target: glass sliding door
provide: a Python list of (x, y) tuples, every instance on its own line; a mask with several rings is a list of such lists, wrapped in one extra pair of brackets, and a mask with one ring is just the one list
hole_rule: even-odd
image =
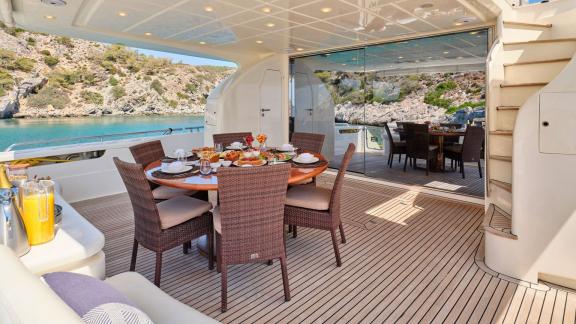
[[(349, 142), (357, 145), (355, 157), (349, 167), (350, 171), (364, 173), (365, 169), (364, 162), (364, 105), (365, 101), (364, 76), (364, 49), (360, 49), (293, 59), (292, 64), (292, 102), (293, 106), (292, 115), (294, 119), (294, 131), (300, 132), (323, 133), (326, 137), (322, 153), (331, 161), (331, 167), (338, 168)], [(349, 108), (345, 110), (345, 116), (341, 114), (343, 105)]]

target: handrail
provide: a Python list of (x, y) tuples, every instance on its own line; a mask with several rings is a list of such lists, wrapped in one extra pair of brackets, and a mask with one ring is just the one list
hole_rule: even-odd
[(163, 136), (172, 134), (174, 132), (181, 131), (185, 131), (189, 130), (191, 132), (195, 131), (200, 132), (205, 126), (192, 126), (194, 127), (171, 128), (156, 130), (133, 132), (119, 133), (99, 135), (76, 137), (58, 138), (49, 140), (39, 141), (33, 141), (17, 143), (12, 144), (3, 151), (6, 152), (13, 151), (15, 147), (30, 145), (36, 145), (58, 143), (63, 142), (74, 141), (89, 140), (93, 139), (100, 142), (104, 142), (105, 139), (113, 137), (124, 136), (139, 135), (159, 133)]

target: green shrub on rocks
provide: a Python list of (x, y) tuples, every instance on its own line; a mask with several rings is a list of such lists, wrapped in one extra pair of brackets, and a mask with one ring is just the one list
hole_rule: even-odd
[(447, 109), (451, 107), (452, 101), (449, 99), (441, 98), (447, 91), (455, 89), (458, 85), (452, 80), (447, 81), (438, 84), (435, 89), (427, 93), (424, 98), (424, 102), (427, 104)]
[(114, 98), (116, 100), (126, 95), (126, 93), (125, 89), (121, 86), (117, 85), (118, 86), (114, 86), (111, 90), (112, 95)]
[(119, 81), (115, 78), (112, 76), (111, 76), (108, 81), (110, 85), (114, 86), (118, 85)]
[(74, 46), (72, 41), (69, 37), (65, 37), (63, 36), (61, 37), (57, 37), (56, 40), (57, 43), (65, 46), (69, 48), (73, 48)]
[(44, 63), (50, 67), (53, 67), (59, 63), (59, 59), (56, 57), (48, 55), (50, 56), (44, 56)]
[(103, 96), (99, 93), (94, 92), (86, 90), (83, 90), (80, 95), (85, 102), (90, 104), (101, 105), (103, 104), (104, 100)]
[(44, 49), (39, 52), (39, 53), (46, 56), (50, 56), (51, 54), (51, 52), (49, 50), (45, 49)]
[(169, 100), (168, 102), (168, 106), (172, 108), (176, 108), (178, 104), (179, 103), (175, 100)]
[(39, 93), (31, 95), (28, 99), (28, 104), (33, 107), (37, 107), (42, 108), (46, 107), (50, 105), (57, 109), (63, 109), (70, 103), (70, 99), (66, 92), (62, 89), (54, 85), (49, 84), (37, 92)]
[(117, 67), (115, 66), (113, 62), (105, 60), (100, 63), (101, 67), (103, 67), (108, 73), (112, 74), (116, 74), (118, 71)]
[(34, 47), (36, 44), (36, 39), (32, 37), (28, 37), (26, 40), (28, 45)]
[(15, 70), (16, 69), (24, 72), (28, 72), (32, 71), (35, 65), (36, 61), (32, 59), (23, 57), (25, 58), (18, 58), (14, 63)]
[(12, 89), (14, 85), (14, 80), (12, 76), (6, 71), (0, 69), (0, 97), (6, 95), (8, 91)]
[(164, 93), (164, 89), (160, 81), (156, 79), (154, 80), (153, 80), (150, 86), (151, 89), (155, 90), (158, 94), (162, 95)]
[(50, 73), (48, 77), (50, 84), (56, 84), (64, 88), (69, 88), (74, 85), (80, 83), (87, 85), (94, 85), (96, 81), (96, 76), (92, 73), (88, 71), (86, 67), (82, 67), (75, 70), (69, 70), (63, 69)]

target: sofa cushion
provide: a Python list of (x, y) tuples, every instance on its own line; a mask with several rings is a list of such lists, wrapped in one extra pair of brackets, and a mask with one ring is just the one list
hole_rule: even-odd
[(211, 203), (186, 196), (180, 196), (164, 201), (157, 204), (162, 229), (166, 229), (183, 223), (195, 217), (197, 217), (210, 210), (212, 207)]
[(297, 186), (290, 188), (287, 192), (286, 200), (285, 204), (291, 206), (317, 210), (328, 210), (332, 191), (331, 190), (314, 186), (307, 185), (303, 186)]
[(171, 297), (153, 284), (141, 275), (135, 272), (126, 272), (106, 279), (105, 282), (112, 286), (132, 300), (138, 308), (142, 310), (151, 318), (153, 322), (159, 324), (163, 323), (178, 324), (207, 324), (218, 323), (217, 321), (190, 307), (182, 303)]
[(146, 314), (136, 308), (134, 304), (125, 296), (111, 286), (95, 278), (80, 274), (65, 272), (56, 272), (43, 275), (44, 280), (53, 291), (87, 323), (105, 323), (116, 324), (120, 323), (135, 324), (151, 324), (152, 322)]
[(40, 278), (33, 274), (26, 268), (15, 254), (6, 246), (0, 244), (0, 323), (36, 324), (41, 323), (76, 324), (82, 324), (81, 318), (68, 306), (46, 285), (42, 282)]

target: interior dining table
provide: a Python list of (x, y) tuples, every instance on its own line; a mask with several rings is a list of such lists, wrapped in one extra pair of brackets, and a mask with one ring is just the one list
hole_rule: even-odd
[[(181, 189), (199, 191), (218, 191), (218, 177), (217, 172), (208, 175), (204, 175), (197, 173), (186, 177), (174, 178), (163, 177), (161, 178), (153, 176), (154, 172), (160, 169), (162, 162), (158, 160), (146, 166), (145, 171), (147, 179), (152, 182), (157, 184)], [(310, 166), (297, 164), (290, 161), (277, 163), (292, 163), (291, 173), (288, 180), (288, 184), (295, 184), (316, 177), (328, 169), (328, 163), (324, 156), (320, 154), (314, 154), (319, 160), (319, 162)], [(201, 255), (207, 256), (207, 237), (203, 236), (198, 239), (197, 244), (198, 249)], [(267, 165), (262, 166), (250, 166), (253, 167), (267, 167)], [(220, 168), (224, 168), (222, 165)]]
[[(453, 130), (435, 130), (430, 128), (429, 133), (432, 138), (431, 141), (433, 144), (438, 146), (436, 157), (433, 162), (430, 166), (430, 171), (437, 172), (443, 172), (445, 168), (444, 161), (444, 152), (443, 154), (445, 138), (450, 137), (452, 138), (457, 137), (458, 138), (465, 135), (465, 130), (459, 130), (461, 129)], [(404, 130), (400, 128), (396, 128), (395, 132), (403, 134)]]

